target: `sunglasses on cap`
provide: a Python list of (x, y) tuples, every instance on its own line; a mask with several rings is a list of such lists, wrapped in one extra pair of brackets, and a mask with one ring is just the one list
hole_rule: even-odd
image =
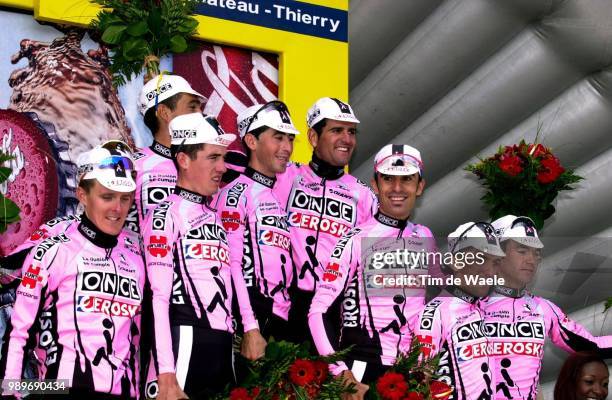
[(101, 170), (110, 169), (115, 171), (123, 169), (123, 171), (130, 171), (132, 177), (135, 177), (136, 173), (133, 162), (130, 158), (122, 156), (111, 156), (102, 160), (98, 163), (94, 164), (87, 164), (79, 167), (78, 172), (82, 180), (82, 176), (97, 169)]
[(449, 253), (454, 253), (457, 246), (462, 239), (466, 238), (467, 233), (473, 228), (476, 227), (482, 231), (485, 235), (488, 244), (495, 244), (497, 243), (495, 235), (495, 229), (490, 223), (486, 222), (476, 222), (466, 228), (456, 239)]
[[(289, 120), (290, 113), (285, 103), (279, 100), (274, 100), (265, 104), (253, 114), (253, 115), (250, 119), (246, 128), (245, 133), (249, 133), (251, 125), (257, 119), (257, 115), (265, 111), (277, 111), (281, 116), (282, 120), (286, 119)], [(288, 118), (282, 118), (285, 114)]]
[(132, 148), (127, 144), (124, 142), (120, 140), (114, 139), (104, 142), (101, 146), (101, 147), (112, 152), (126, 152), (130, 154), (134, 153), (133, 152)]
[(383, 158), (375, 164), (375, 170), (386, 161), (390, 158), (396, 158), (392, 165), (393, 166), (403, 166), (407, 164), (417, 166), (421, 171), (423, 166), (422, 161), (413, 156), (408, 154), (399, 153), (397, 154), (392, 154)]
[(535, 224), (532, 219), (528, 217), (527, 217), (522, 216), (518, 217), (513, 221), (511, 225), (511, 229), (517, 226), (523, 226), (527, 228), (531, 228), (535, 229), (536, 228)]

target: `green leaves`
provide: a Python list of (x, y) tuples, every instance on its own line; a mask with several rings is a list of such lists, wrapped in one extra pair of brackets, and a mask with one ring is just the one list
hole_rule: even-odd
[[(20, 215), (19, 217), (20, 210), (16, 203), (5, 197), (0, 192), (0, 233), (6, 231), (8, 225), (12, 223), (20, 220)], [(7, 181), (11, 173), (11, 168), (3, 166), (0, 166), (0, 183)], [(0, 152), (0, 165), (14, 158), (11, 156)]]
[(99, 33), (102, 41), (110, 48), (110, 68), (115, 86), (121, 86), (141, 72), (145, 66), (145, 57), (150, 61), (146, 67), (148, 73), (159, 73), (159, 61), (151, 61), (172, 53), (183, 53), (194, 49), (195, 45), (190, 39), (197, 29), (198, 23), (192, 15), (198, 2), (194, 0), (89, 0), (95, 3), (101, 5), (103, 9), (89, 27)]

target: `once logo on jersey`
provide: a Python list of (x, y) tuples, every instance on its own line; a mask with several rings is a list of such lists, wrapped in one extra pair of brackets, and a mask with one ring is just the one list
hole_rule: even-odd
[(291, 250), (290, 249), (290, 238), (287, 236), (277, 232), (268, 230), (262, 230), (259, 234), (259, 238), (258, 243), (261, 245), (267, 245), (277, 247), (287, 251)]
[(339, 240), (338, 241), (332, 252), (331, 257), (338, 258), (338, 259), (341, 257), (342, 253), (350, 239), (354, 236), (361, 232), (361, 229), (357, 228), (354, 228), (354, 229), (350, 231)]
[(58, 243), (67, 242), (71, 241), (65, 235), (64, 233), (63, 233), (56, 236), (48, 238), (41, 242), (35, 249), (33, 259), (39, 261), (43, 258), (45, 253), (52, 247)]
[(335, 263), (328, 263), (328, 264), (322, 277), (322, 280), (328, 282), (332, 282), (336, 280), (341, 274), (339, 271), (340, 266), (339, 264), (334, 262)]
[(240, 215), (238, 212), (222, 211), (221, 214), (221, 218), (223, 226), (227, 231), (234, 231), (239, 228), (240, 224)]
[(163, 202), (157, 206), (153, 211), (152, 224), (152, 228), (156, 230), (165, 230), (165, 221), (167, 212), (170, 207), (171, 203), (167, 202)]
[(38, 282), (43, 282), (43, 277), (39, 275), (41, 269), (40, 265), (34, 266), (35, 265), (30, 265), (27, 271), (23, 274), (21, 285), (26, 288), (33, 289), (35, 288)]
[(229, 251), (222, 247), (214, 245), (210, 245), (199, 243), (194, 244), (186, 244), (183, 246), (185, 257), (188, 259), (199, 259), (223, 262), (229, 265)]
[(499, 338), (535, 338), (544, 340), (545, 336), (544, 324), (535, 321), (531, 322), (527, 321), (510, 323), (496, 322), (485, 322), (485, 332), (488, 337)]
[(458, 361), (466, 361), (478, 358), (488, 357), (488, 342), (479, 342), (456, 347), (455, 350), (457, 354)]
[(349, 328), (354, 328), (358, 327), (360, 311), (359, 307), (358, 290), (358, 281), (357, 276), (354, 276), (350, 283), (348, 284), (344, 294), (344, 297), (342, 307), (342, 311), (343, 315), (342, 320), (343, 326)]
[(306, 229), (314, 231), (318, 231), (322, 233), (326, 233), (339, 238), (345, 235), (350, 229), (350, 227), (339, 222), (331, 220), (327, 218), (321, 218), (315, 215), (311, 215), (295, 212), (289, 213), (289, 224), (292, 226)]
[(215, 224), (205, 224), (197, 228), (188, 231), (184, 238), (188, 239), (211, 240), (217, 240), (227, 244), (227, 234), (225, 230), (222, 226)]
[(137, 281), (135, 279), (109, 272), (93, 271), (84, 272), (81, 280), (79, 289), (86, 292), (94, 292), (115, 295), (134, 300), (141, 300), (141, 296)]
[(147, 246), (147, 250), (151, 256), (156, 257), (163, 257), (167, 256), (168, 252), (170, 251), (170, 247), (165, 236), (157, 236), (153, 235), (149, 237), (149, 245)]
[(288, 231), (287, 223), (287, 219), (286, 215), (278, 216), (269, 215), (263, 217), (260, 222), (262, 226), (266, 226), (273, 227), (281, 229), (285, 231)]
[(271, 187), (274, 185), (274, 179), (268, 177), (257, 172), (254, 172), (251, 176), (252, 179), (266, 186)]
[(227, 194), (226, 201), (226, 206), (237, 207), (240, 197), (245, 190), (249, 186), (244, 183), (238, 182), (229, 189)]
[(486, 334), (484, 330), (484, 323), (481, 321), (474, 321), (460, 326), (457, 330), (457, 342), (461, 343), (462, 342), (485, 338)]
[(301, 209), (315, 212), (320, 215), (325, 215), (330, 217), (337, 218), (347, 221), (352, 226), (355, 221), (355, 210), (352, 204), (348, 204), (333, 198), (313, 196), (301, 190), (296, 190), (290, 205), (290, 209)]
[(434, 317), (435, 313), (437, 309), (441, 303), (441, 300), (434, 299), (427, 304), (424, 309), (420, 321), (420, 329), (427, 330), (431, 330), (433, 325)]
[(76, 311), (81, 312), (101, 313), (112, 316), (133, 317), (136, 315), (140, 307), (138, 304), (130, 304), (118, 301), (91, 296), (77, 296)]
[(173, 187), (147, 187), (146, 190), (146, 200), (148, 205), (155, 205), (160, 203), (166, 199), (173, 191)]

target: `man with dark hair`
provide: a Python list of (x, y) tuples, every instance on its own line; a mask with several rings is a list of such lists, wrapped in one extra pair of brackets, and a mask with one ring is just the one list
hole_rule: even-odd
[(150, 211), (170, 194), (176, 182), (176, 168), (173, 163), (170, 152), (170, 136), (168, 127), (171, 120), (177, 116), (200, 111), (202, 102), (206, 101), (205, 97), (193, 89), (185, 79), (177, 75), (162, 74), (153, 78), (143, 86), (139, 99), (139, 107), (145, 123), (153, 135), (153, 142), (151, 146), (142, 149), (134, 155), (138, 172), (135, 201), (127, 221), (128, 228), (139, 232), (139, 225)]
[[(231, 270), (227, 234), (216, 211), (209, 206), (210, 197), (217, 192), (225, 167), (224, 158), (227, 146), (235, 139), (235, 135), (223, 132), (215, 118), (194, 113), (178, 116), (171, 121), (172, 151), (178, 167), (177, 185), (173, 193), (148, 215), (144, 225), (143, 232), (147, 271), (152, 292), (155, 339), (154, 351), (155, 371), (150, 370), (145, 393), (148, 398), (158, 396), (163, 399), (185, 398), (185, 392), (190, 396), (199, 396), (204, 391), (218, 392), (233, 381), (232, 335), (233, 331), (231, 304), (233, 294), (232, 282), (239, 293), (246, 291), (240, 270)], [(258, 333), (253, 314), (241, 315), (254, 332)]]
[(244, 172), (222, 190), (217, 205), (230, 241), (232, 266), (242, 271), (249, 294), (242, 299), (238, 296), (240, 306), (252, 308), (257, 318), (262, 333), (265, 338), (273, 337), (278, 340), (287, 338), (288, 328), (287, 322), (290, 306), (288, 287), (292, 279), (291, 250), (285, 205), (275, 193), (277, 174), (285, 173), (293, 148), (294, 136), (299, 133), (293, 125), (286, 105), (278, 100), (262, 105), (257, 105), (250, 107), (238, 116), (239, 131), (248, 154), (248, 165)]

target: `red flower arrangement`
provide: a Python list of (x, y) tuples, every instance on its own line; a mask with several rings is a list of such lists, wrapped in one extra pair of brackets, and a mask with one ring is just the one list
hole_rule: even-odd
[(552, 203), (560, 190), (573, 190), (570, 185), (577, 182), (583, 178), (564, 168), (558, 158), (552, 153), (551, 149), (541, 144), (530, 144), (522, 141), (517, 145), (500, 147), (495, 155), (481, 160), (479, 163), (468, 165), (465, 169), (475, 174), (487, 190), (482, 199), (489, 208), (489, 215), (493, 220), (508, 214), (527, 216), (531, 218), (539, 229), (543, 227), (544, 221), (552, 215), (555, 211)]
[(370, 389), (366, 394), (366, 399), (377, 400), (447, 400), (453, 392), (452, 388), (443, 382), (436, 380), (436, 376), (431, 372), (436, 370), (439, 363), (439, 355), (432, 358), (424, 357), (423, 344), (415, 337), (412, 341), (410, 353), (401, 353), (392, 367), (376, 381), (375, 385), (370, 385)]
[(328, 374), (329, 363), (335, 362), (345, 355), (346, 351), (323, 357), (310, 355), (309, 346), (305, 344), (299, 345), (283, 341), (279, 342), (271, 341), (267, 344), (265, 357), (250, 364), (248, 376), (242, 377), (239, 387), (234, 388), (227, 394), (219, 396), (215, 399), (246, 400), (284, 400), (324, 398), (329, 399), (340, 399), (343, 393), (354, 393), (353, 385), (345, 386), (344, 382)]

